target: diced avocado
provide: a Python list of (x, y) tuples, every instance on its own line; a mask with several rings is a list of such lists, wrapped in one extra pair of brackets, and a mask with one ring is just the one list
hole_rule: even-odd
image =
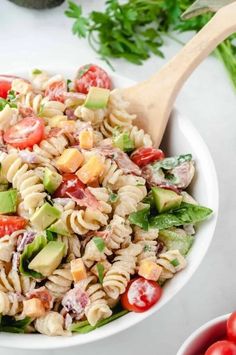
[(69, 231), (66, 225), (62, 220), (58, 220), (58, 221), (51, 225), (47, 230), (51, 232), (66, 236), (70, 236), (71, 233)]
[(63, 257), (65, 248), (65, 244), (61, 242), (57, 241), (50, 241), (35, 257), (30, 263), (28, 267), (28, 268), (37, 272), (41, 274), (46, 277), (46, 276), (50, 276), (55, 269), (59, 266)]
[(159, 235), (158, 238), (164, 243), (168, 250), (179, 250), (179, 251), (182, 255), (186, 255), (191, 247), (193, 243), (194, 239), (194, 237), (187, 235), (185, 231), (183, 229), (177, 228), (173, 228), (169, 230), (168, 229), (159, 231)]
[(9, 187), (9, 186), (8, 182), (7, 184), (4, 184), (0, 183), (0, 192), (3, 191), (7, 191)]
[(152, 187), (152, 192), (154, 199), (156, 207), (159, 213), (162, 213), (179, 207), (182, 201), (183, 197), (175, 192), (171, 190), (161, 188), (157, 187)]
[(110, 93), (110, 90), (102, 88), (96, 87), (90, 87), (89, 91), (84, 104), (85, 107), (91, 109), (101, 109), (106, 108), (108, 101)]
[(11, 189), (7, 191), (1, 191), (0, 194), (0, 214), (15, 213), (17, 208), (17, 190), (15, 189)]
[(131, 140), (128, 132), (123, 132), (117, 135), (113, 138), (114, 145), (119, 148), (123, 151), (126, 152), (130, 152), (134, 150), (135, 149), (135, 145), (133, 140)]
[(62, 181), (62, 176), (56, 172), (54, 172), (47, 168), (45, 168), (43, 180), (43, 184), (46, 191), (47, 191), (51, 194), (53, 194), (57, 189), (60, 185)]
[(58, 219), (60, 217), (61, 213), (58, 209), (46, 202), (46, 203), (39, 208), (33, 215), (31, 218), (31, 222), (34, 226), (36, 228), (39, 230), (43, 230), (45, 229)]

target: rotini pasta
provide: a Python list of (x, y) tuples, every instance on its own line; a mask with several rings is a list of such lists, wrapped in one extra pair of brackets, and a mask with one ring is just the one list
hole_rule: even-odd
[(100, 284), (96, 281), (96, 277), (91, 275), (87, 278), (81, 281), (76, 286), (87, 292), (90, 302), (85, 308), (85, 314), (87, 318), (89, 323), (93, 326), (100, 320), (107, 318), (112, 314), (112, 312), (109, 307), (106, 300), (106, 295), (102, 288), (101, 284)]
[[(87, 65), (80, 70), (74, 81), (68, 82), (60, 75), (50, 76), (47, 72), (37, 69), (33, 71), (31, 82), (20, 78), (14, 79), (6, 100), (2, 98), (0, 116), (0, 222), (0, 318), (11, 316), (18, 320), (31, 320), (21, 331), (36, 332), (50, 336), (64, 336), (81, 326), (81, 333), (91, 330), (116, 318), (119, 306), (129, 310), (142, 310), (150, 308), (148, 291), (160, 293), (160, 287), (186, 266), (185, 256), (193, 242), (194, 220), (203, 219), (210, 215), (210, 210), (196, 204), (195, 200), (184, 191), (191, 181), (195, 170), (191, 154), (167, 158), (162, 151), (153, 147), (151, 136), (133, 124), (136, 116), (128, 111), (129, 103), (124, 100), (118, 89), (111, 91), (111, 81), (105, 71), (95, 65)], [(179, 226), (182, 212), (184, 210), (183, 224)]]
[(104, 289), (108, 296), (114, 299), (118, 299), (119, 295), (125, 292), (127, 285), (130, 279), (130, 275), (135, 273), (137, 257), (140, 253), (142, 249), (140, 245), (134, 244), (130, 244), (127, 248), (118, 250), (116, 253), (116, 256), (113, 263), (111, 267), (106, 274), (103, 281), (103, 285)]

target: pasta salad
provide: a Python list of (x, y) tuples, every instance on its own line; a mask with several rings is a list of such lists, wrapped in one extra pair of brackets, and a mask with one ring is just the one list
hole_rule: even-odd
[(160, 149), (154, 148), (151, 137), (135, 125), (135, 115), (128, 111), (129, 104), (123, 99), (118, 89), (113, 90), (110, 76), (98, 66), (91, 64), (81, 67), (74, 80), (67, 80), (61, 75), (50, 76), (47, 72), (37, 69), (32, 71), (30, 80), (14, 76), (0, 76), (0, 331), (15, 332), (36, 332), (51, 336), (69, 335), (74, 332), (85, 333), (104, 325), (130, 311), (145, 312), (161, 298), (165, 282), (172, 278), (186, 266), (186, 257), (194, 241), (195, 225), (208, 217), (212, 212), (209, 208), (199, 205), (186, 190), (194, 177), (195, 165), (191, 154), (169, 157)]

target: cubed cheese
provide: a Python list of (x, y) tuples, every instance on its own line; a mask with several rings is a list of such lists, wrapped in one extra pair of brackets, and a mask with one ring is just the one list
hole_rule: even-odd
[(75, 148), (67, 148), (69, 149), (65, 149), (61, 156), (57, 159), (56, 165), (58, 169), (62, 172), (68, 173), (72, 173), (76, 171), (82, 164), (84, 160), (83, 155)]
[(91, 149), (93, 146), (93, 132), (91, 131), (84, 130), (86, 131), (82, 131), (79, 135), (79, 139), (80, 147), (83, 149)]
[(142, 260), (140, 265), (139, 267), (138, 274), (146, 279), (156, 281), (158, 280), (160, 276), (162, 271), (162, 267), (158, 265), (154, 262), (150, 260), (146, 259), (145, 259), (143, 260)]
[(32, 88), (31, 84), (21, 79), (14, 79), (12, 82), (12, 88), (11, 88), (12, 90), (17, 92), (18, 93), (23, 94), (23, 95), (32, 90)]
[(77, 282), (83, 279), (87, 278), (87, 274), (85, 266), (82, 259), (80, 258), (79, 258), (71, 261), (71, 270), (72, 276), (74, 281)]
[(104, 165), (101, 160), (98, 156), (92, 156), (77, 172), (76, 174), (82, 182), (86, 184), (93, 181), (94, 180), (101, 175), (104, 170)]
[(43, 316), (45, 313), (45, 309), (40, 299), (36, 298), (31, 298), (33, 299), (25, 300), (23, 302), (23, 314), (31, 318), (37, 318)]

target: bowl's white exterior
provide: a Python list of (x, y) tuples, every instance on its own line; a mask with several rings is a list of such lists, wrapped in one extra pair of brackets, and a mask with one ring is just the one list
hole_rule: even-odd
[[(164, 137), (162, 146), (168, 154), (176, 154), (191, 153), (196, 161), (197, 173), (192, 188), (192, 192), (194, 196), (200, 203), (213, 209), (214, 213), (213, 217), (203, 223), (199, 227), (196, 240), (188, 257), (188, 267), (177, 275), (165, 286), (162, 298), (155, 306), (145, 313), (130, 313), (119, 319), (88, 334), (80, 334), (69, 337), (48, 337), (37, 334), (32, 334), (22, 335), (6, 333), (0, 333), (0, 346), (6, 347), (26, 349), (47, 349), (60, 348), (83, 344), (95, 341), (104, 338), (122, 331), (143, 320), (160, 309), (165, 304), (187, 283), (200, 264), (211, 242), (214, 232), (217, 219), (218, 209), (218, 185), (216, 171), (210, 154), (207, 146), (199, 134), (190, 121), (184, 118), (181, 113), (175, 110), (170, 120)], [(117, 75), (111, 74), (113, 82), (115, 87), (123, 87), (131, 85), (133, 82), (126, 78)], [(65, 76), (70, 78), (74, 76), (75, 70), (67, 70), (63, 68), (55, 68), (49, 67), (49, 72), (63, 73)], [(27, 71), (21, 70), (17, 70), (13, 73), (23, 77), (27, 77)]]
[(215, 342), (223, 338), (226, 334), (226, 326), (227, 320), (231, 314), (227, 314), (216, 318), (208, 322), (199, 328), (193, 333), (187, 339), (178, 351), (177, 355), (189, 355), (204, 354), (207, 348)]

